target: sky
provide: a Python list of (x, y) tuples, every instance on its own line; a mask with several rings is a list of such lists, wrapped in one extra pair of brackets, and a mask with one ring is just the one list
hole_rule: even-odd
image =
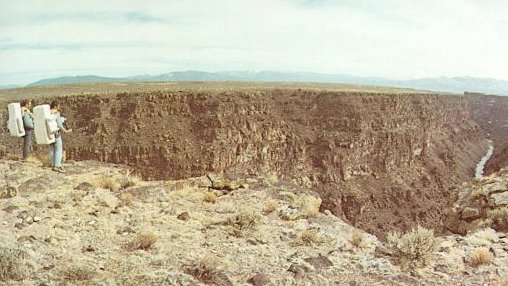
[(0, 85), (27, 84), (41, 79), (62, 76), (93, 75), (118, 77), (189, 70), (214, 71), (246, 70), (251, 71), (299, 71), (381, 77), (393, 79), (412, 79), (425, 77), (460, 76), (489, 77), (508, 81), (508, 1), (454, 0), (239, 0), (145, 0), (141, 1), (117, 0), (62, 1), (58, 0), (0, 0)]

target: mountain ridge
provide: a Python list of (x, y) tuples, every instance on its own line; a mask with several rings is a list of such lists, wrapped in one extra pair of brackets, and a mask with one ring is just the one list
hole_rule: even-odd
[(124, 77), (106, 77), (94, 75), (68, 76), (44, 79), (37, 81), (27, 85), (28, 87), (37, 86), (56, 85), (82, 83), (119, 82), (140, 82), (191, 81), (242, 81), (265, 82), (301, 82), (334, 83), (387, 86), (456, 93), (463, 93), (464, 91), (503, 95), (508, 95), (508, 81), (486, 78), (471, 77), (467, 76), (461, 77), (447, 77), (425, 78), (406, 80), (397, 80), (375, 77), (363, 77), (344, 74), (333, 74), (306, 72), (262, 71), (230, 71), (208, 72), (193, 70), (186, 71), (177, 71), (155, 75), (139, 75)]

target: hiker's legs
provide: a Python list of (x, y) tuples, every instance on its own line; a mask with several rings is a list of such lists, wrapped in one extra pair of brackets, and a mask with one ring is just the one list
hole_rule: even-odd
[(25, 160), (27, 159), (30, 152), (31, 147), (32, 143), (32, 138), (33, 130), (25, 130), (25, 133), (23, 145), (23, 160)]
[(54, 163), (54, 167), (58, 167), (57, 168), (62, 166), (63, 147), (62, 142), (62, 137), (57, 137), (55, 140), (55, 148)]
[(50, 151), (50, 157), (51, 167), (54, 167), (55, 165), (55, 143), (51, 143), (50, 145), (49, 143)]

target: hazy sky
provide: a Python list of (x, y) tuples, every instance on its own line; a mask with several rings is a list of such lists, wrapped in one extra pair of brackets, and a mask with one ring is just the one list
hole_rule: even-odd
[(335, 0), (165, 0), (123, 1), (114, 0), (60, 1), (0, 0), (0, 84), (24, 84), (44, 78), (68, 75), (124, 76), (186, 70), (220, 71), (227, 70), (258, 70), (303, 71), (385, 77), (397, 79), (446, 76), (465, 76), (490, 77), (508, 80), (508, 1), (438, 0)]

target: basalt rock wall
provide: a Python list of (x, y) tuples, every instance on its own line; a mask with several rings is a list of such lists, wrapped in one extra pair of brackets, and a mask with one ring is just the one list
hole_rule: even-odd
[(494, 151), (492, 156), (487, 163), (485, 167), (485, 174), (491, 174), (498, 171), (503, 168), (508, 166), (508, 96), (500, 96), (471, 93), (465, 93), (469, 101), (473, 118), (481, 127), (485, 137), (490, 139), (493, 141)]
[(464, 97), (426, 94), (391, 94), (285, 90), (274, 89), (260, 92), (170, 92), (124, 93), (113, 96), (78, 96), (62, 98), (63, 112), (75, 133), (64, 135), (64, 147), (67, 151), (67, 158), (79, 160), (90, 159), (131, 165), (147, 179), (176, 179), (202, 175), (209, 172), (252, 173), (277, 174), (281, 181), (292, 180), (321, 194), (323, 201), (322, 209), (328, 209), (359, 227), (378, 234), (394, 229), (405, 229), (420, 224), (439, 230), (452, 189), (461, 182), (471, 178), (476, 164), (487, 148), (479, 126), (471, 118), (469, 102)]

